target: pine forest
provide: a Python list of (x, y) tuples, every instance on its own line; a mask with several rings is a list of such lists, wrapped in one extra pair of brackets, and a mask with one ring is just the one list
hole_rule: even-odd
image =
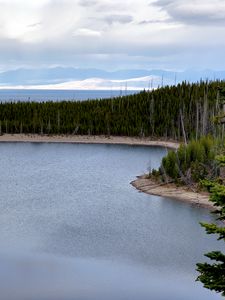
[(221, 96), (218, 87), (222, 88), (225, 87), (225, 82), (221, 81), (206, 82), (193, 83), (193, 84), (185, 82), (176, 86), (167, 86), (151, 91), (143, 91), (137, 94), (109, 99), (101, 100), (75, 101), (47, 102), (38, 103), (36, 102), (22, 102), (0, 103), (0, 134), (26, 133), (35, 134), (47, 134), (51, 135), (60, 134), (95, 135), (103, 135), (151, 137), (186, 141), (192, 139), (196, 139), (209, 133), (214, 137), (223, 137), (224, 133), (224, 126), (217, 126), (216, 119), (223, 109), (224, 100)]

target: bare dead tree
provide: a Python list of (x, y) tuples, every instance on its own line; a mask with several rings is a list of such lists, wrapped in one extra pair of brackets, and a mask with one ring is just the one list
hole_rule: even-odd
[(205, 135), (207, 131), (208, 115), (208, 89), (206, 86), (206, 89), (204, 91), (204, 98), (203, 107), (202, 124), (202, 135)]
[(196, 102), (196, 141), (198, 139), (199, 135), (199, 104), (197, 100)]
[(78, 125), (77, 125), (74, 130), (73, 133), (75, 136), (77, 134), (80, 126)]
[(50, 117), (48, 123), (47, 130), (49, 135), (50, 134), (51, 128), (51, 124)]
[(40, 132), (42, 136), (43, 134), (43, 121), (41, 119), (41, 129)]
[(60, 111), (58, 111), (57, 114), (57, 122), (58, 132), (60, 132)]
[(183, 136), (185, 145), (187, 145), (187, 141), (185, 129), (184, 124), (184, 119), (183, 114), (181, 108), (180, 111), (180, 119), (181, 123), (182, 131)]
[(162, 163), (161, 166), (162, 167), (160, 167), (162, 171), (162, 176), (164, 180), (166, 183), (167, 185), (169, 183), (167, 175), (164, 167)]
[(5, 120), (5, 129), (6, 135), (8, 132), (8, 122), (9, 121)]
[(20, 126), (20, 134), (24, 133), (23, 132), (23, 125), (21, 121)]

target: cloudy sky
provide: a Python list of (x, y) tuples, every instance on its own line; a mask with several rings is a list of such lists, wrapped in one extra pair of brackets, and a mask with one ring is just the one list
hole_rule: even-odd
[(221, 70), (225, 68), (225, 0), (92, 0), (0, 0), (0, 71), (22, 67), (39, 67), (65, 66), (89, 68), (93, 67), (108, 70), (139, 68), (149, 69), (156, 68), (175, 70), (181, 70), (189, 68)]

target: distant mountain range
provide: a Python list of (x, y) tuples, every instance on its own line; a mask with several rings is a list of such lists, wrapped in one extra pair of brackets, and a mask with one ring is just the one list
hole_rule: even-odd
[(2, 72), (0, 74), (0, 87), (22, 87), (27, 88), (31, 86), (33, 88), (42, 88), (40, 87), (51, 88), (73, 88), (97, 88), (101, 89), (120, 88), (136, 89), (141, 88), (139, 89), (161, 86), (161, 85), (174, 84), (186, 80), (186, 81), (195, 82), (201, 80), (225, 79), (225, 71), (220, 71), (206, 70), (200, 71), (192, 70), (180, 71), (152, 70), (136, 69), (132, 70), (106, 71), (98, 69), (85, 69), (77, 68), (56, 67), (52, 68), (32, 69), (23, 68)]

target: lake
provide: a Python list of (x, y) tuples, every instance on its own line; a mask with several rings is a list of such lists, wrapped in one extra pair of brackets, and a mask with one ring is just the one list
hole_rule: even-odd
[(3, 300), (11, 300), (98, 300), (129, 300), (187, 300), (198, 299), (211, 300), (222, 299), (218, 295), (203, 288), (201, 284), (195, 282), (196, 275), (195, 264), (205, 260), (203, 253), (213, 250), (222, 249), (222, 245), (212, 236), (207, 236), (198, 221), (213, 221), (213, 218), (206, 209), (194, 207), (185, 203), (169, 199), (146, 195), (138, 191), (129, 184), (136, 176), (147, 172), (148, 168), (156, 168), (167, 150), (157, 147), (148, 147), (107, 145), (16, 143), (1, 143), (0, 148), (1, 171), (0, 176), (1, 193), (0, 202), (0, 293)]
[(122, 90), (42, 90), (20, 89), (0, 89), (0, 102), (19, 101), (33, 101), (37, 102), (48, 101), (56, 101), (71, 100), (71, 101), (82, 100), (80, 101), (91, 99), (104, 99), (128, 95), (137, 93), (140, 91)]

